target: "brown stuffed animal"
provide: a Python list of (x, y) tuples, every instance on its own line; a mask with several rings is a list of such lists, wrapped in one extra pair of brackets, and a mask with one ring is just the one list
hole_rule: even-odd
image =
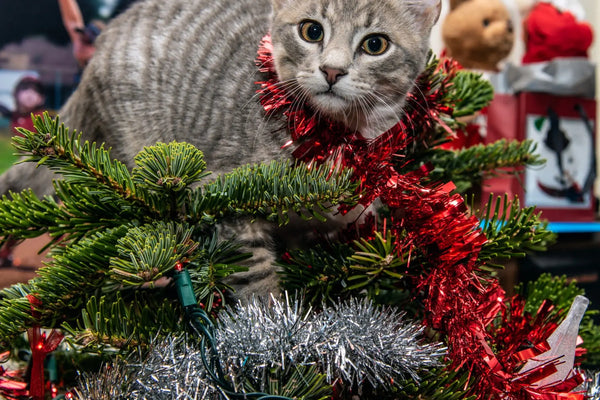
[(499, 62), (507, 57), (514, 44), (514, 35), (513, 26), (509, 12), (502, 0), (450, 0), (450, 10), (443, 23), (442, 30), (442, 36), (446, 49), (446, 55), (453, 58), (461, 64), (464, 68), (471, 69), (493, 71), (497, 70)]

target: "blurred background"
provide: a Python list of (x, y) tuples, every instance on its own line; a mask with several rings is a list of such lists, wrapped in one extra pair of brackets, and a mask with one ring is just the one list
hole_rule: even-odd
[[(0, 104), (4, 104), (10, 108), (14, 107), (12, 92), (15, 84), (23, 75), (36, 75), (43, 83), (46, 95), (46, 106), (50, 109), (58, 109), (72, 91), (75, 76), (78, 70), (77, 64), (72, 53), (70, 40), (62, 21), (57, 0), (0, 0)], [(77, 0), (85, 22), (96, 19), (107, 21), (128, 7), (134, 0)], [(9, 124), (5, 118), (1, 123), (4, 128)]]
[[(0, 108), (4, 111), (0, 115), (0, 172), (8, 168), (16, 161), (10, 141), (13, 134), (11, 123), (14, 124), (17, 107), (15, 99), (15, 89), (18, 82), (31, 77), (39, 84), (45, 97), (39, 110), (47, 110), (52, 113), (59, 109), (73, 90), (80, 69), (74, 57), (72, 43), (62, 20), (57, 0), (0, 0)], [(25, 282), (33, 277), (43, 258), (38, 252), (48, 240), (43, 236), (16, 247), (8, 256), (0, 255), (0, 289), (18, 282)], [(134, 0), (76, 0), (85, 23), (95, 20), (106, 22), (127, 8)], [(28, 119), (29, 111), (21, 114), (26, 114)]]

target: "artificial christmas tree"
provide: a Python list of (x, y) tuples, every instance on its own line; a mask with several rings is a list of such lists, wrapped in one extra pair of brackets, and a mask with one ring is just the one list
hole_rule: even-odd
[[(548, 340), (554, 332), (565, 330), (573, 344), (577, 334), (566, 326), (578, 326), (585, 300), (573, 292), (560, 298), (544, 299), (532, 309), (527, 296), (508, 297), (495, 278), (496, 261), (546, 247), (554, 238), (532, 208), (520, 209), (518, 201), (498, 200), (481, 213), (469, 209), (461, 193), (487, 174), (504, 173), (504, 169), (539, 164), (530, 143), (497, 143), (454, 152), (438, 148), (460, 124), (456, 118), (479, 111), (491, 99), (491, 87), (475, 74), (458, 70), (451, 62), (432, 59), (409, 98), (405, 118), (373, 142), (312, 114), (310, 109), (290, 109), (291, 97), (275, 86), (267, 37), (257, 62), (273, 79), (260, 83), (265, 111), (287, 115), (296, 162), (249, 166), (200, 185), (206, 170), (201, 151), (184, 143), (155, 144), (136, 156), (136, 167), (130, 172), (101, 146), (81, 142), (80, 136), (48, 117), (35, 119), (36, 132), (26, 131), (13, 141), (27, 161), (46, 165), (63, 176), (55, 185), (57, 199), (36, 197), (32, 192), (14, 193), (0, 201), (0, 229), (4, 237), (26, 238), (51, 233), (51, 262), (39, 271), (39, 279), (0, 291), (0, 336), (4, 350), (23, 349), (21, 335), (28, 330), (31, 350), (31, 375), (22, 386), (5, 370), (3, 385), (5, 396), (41, 399), (55, 393), (44, 390), (43, 359), (54, 351), (64, 383), (52, 377), (53, 387), (76, 386), (67, 396), (79, 399), (322, 398), (447, 399), (583, 399), (584, 394), (574, 392), (584, 375), (567, 364), (567, 375), (555, 379), (565, 357), (577, 350), (565, 340)], [(283, 249), (280, 262), (283, 298), (249, 298), (245, 304), (225, 304), (229, 289), (223, 278), (243, 269), (239, 264), (246, 258), (234, 241), (220, 239), (214, 227), (229, 218), (250, 217), (286, 224), (289, 212), (320, 220), (334, 208), (343, 213), (359, 206), (371, 207), (377, 198), (378, 210), (312, 248)], [(567, 349), (539, 365), (524, 367), (558, 346)], [(598, 334), (588, 334), (586, 349), (598, 349)], [(67, 382), (72, 370), (83, 372), (79, 383)], [(577, 312), (566, 314), (573, 301)]]

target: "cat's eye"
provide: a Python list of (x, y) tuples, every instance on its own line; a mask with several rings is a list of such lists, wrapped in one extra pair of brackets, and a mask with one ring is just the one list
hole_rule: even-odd
[(299, 27), (299, 31), (300, 35), (305, 41), (310, 42), (318, 42), (323, 41), (324, 33), (322, 25), (314, 21), (307, 20), (300, 23)]
[(380, 55), (384, 53), (388, 49), (389, 45), (389, 40), (385, 36), (381, 35), (374, 35), (366, 37), (363, 42), (361, 47), (363, 51), (370, 55)]

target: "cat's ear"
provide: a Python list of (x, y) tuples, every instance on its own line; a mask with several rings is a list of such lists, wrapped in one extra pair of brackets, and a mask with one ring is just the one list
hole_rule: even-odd
[(409, 0), (408, 2), (415, 12), (417, 17), (422, 22), (430, 29), (438, 20), (440, 16), (441, 12), (442, 4), (442, 0)]

